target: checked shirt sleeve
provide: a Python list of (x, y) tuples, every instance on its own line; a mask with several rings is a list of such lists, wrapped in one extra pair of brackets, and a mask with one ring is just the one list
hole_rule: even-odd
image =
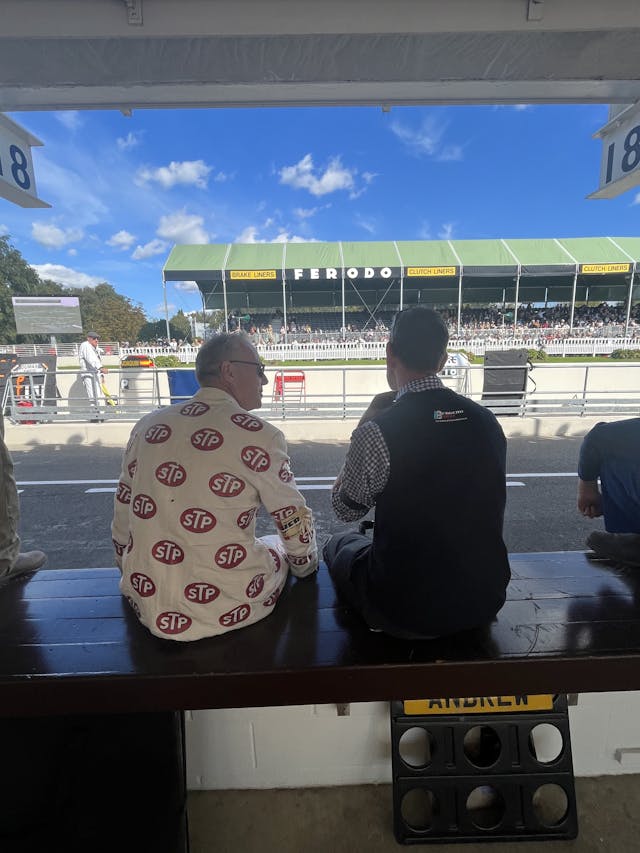
[(334, 512), (339, 519), (346, 522), (356, 521), (364, 516), (375, 504), (378, 495), (382, 492), (388, 480), (390, 468), (390, 458), (388, 449), (378, 425), (373, 421), (368, 421), (358, 427), (352, 434), (351, 441), (343, 467), (333, 487), (331, 500)]

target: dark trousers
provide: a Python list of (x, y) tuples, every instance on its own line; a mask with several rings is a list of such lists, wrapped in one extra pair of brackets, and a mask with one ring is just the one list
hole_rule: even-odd
[(338, 595), (354, 610), (359, 613), (370, 628), (403, 639), (431, 639), (434, 635), (420, 634), (405, 630), (402, 626), (393, 624), (381, 613), (371, 601), (367, 593), (367, 565), (372, 542), (370, 537), (353, 531), (332, 535), (323, 548), (323, 556)]

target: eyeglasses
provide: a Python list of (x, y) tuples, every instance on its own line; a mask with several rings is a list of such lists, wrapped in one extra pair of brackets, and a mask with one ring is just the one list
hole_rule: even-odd
[(265, 377), (265, 365), (261, 362), (257, 362), (245, 360), (228, 360), (232, 363), (238, 363), (256, 366), (257, 374), (261, 379)]

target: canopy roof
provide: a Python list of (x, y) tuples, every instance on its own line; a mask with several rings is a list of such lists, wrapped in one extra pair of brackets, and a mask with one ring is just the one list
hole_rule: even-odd
[(640, 237), (595, 238), (363, 242), (337, 242), (175, 245), (162, 271), (165, 281), (195, 280), (210, 307), (218, 307), (225, 291), (228, 306), (260, 307), (272, 304), (284, 286), (297, 306), (337, 304), (337, 295), (345, 290), (347, 302), (379, 303), (391, 289), (403, 288), (404, 301), (457, 301), (459, 288), (465, 292), (465, 302), (491, 301), (506, 295), (511, 301), (518, 286), (520, 301), (560, 300), (570, 298), (575, 283), (577, 299), (620, 300), (626, 298), (631, 275), (640, 259)]

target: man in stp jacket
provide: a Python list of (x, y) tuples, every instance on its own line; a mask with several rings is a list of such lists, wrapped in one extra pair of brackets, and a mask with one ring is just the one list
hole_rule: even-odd
[[(314, 574), (318, 562), (313, 518), (294, 482), (283, 434), (275, 426), (248, 412), (261, 406), (262, 388), (268, 382), (256, 350), (244, 334), (220, 334), (203, 344), (196, 358), (196, 375), (201, 388), (191, 399), (145, 416), (133, 429), (125, 454), (114, 506), (112, 533), (117, 562), (122, 571), (121, 590), (142, 622), (155, 635), (176, 640), (195, 640), (252, 624), (272, 612), (290, 569), (297, 578)], [(262, 504), (274, 520), (278, 535), (255, 538), (256, 513)]]
[(338, 593), (360, 613), (371, 628), (408, 639), (445, 635), (490, 623), (504, 603), (510, 571), (502, 533), (506, 493), (506, 441), (502, 430), (492, 412), (444, 387), (437, 375), (447, 358), (448, 331), (440, 315), (426, 308), (411, 308), (398, 313), (387, 346), (387, 378), (395, 393), (378, 395), (352, 435), (344, 466), (332, 490), (333, 511), (342, 521), (358, 521), (375, 505), (373, 539), (353, 531), (332, 536), (323, 549)]

